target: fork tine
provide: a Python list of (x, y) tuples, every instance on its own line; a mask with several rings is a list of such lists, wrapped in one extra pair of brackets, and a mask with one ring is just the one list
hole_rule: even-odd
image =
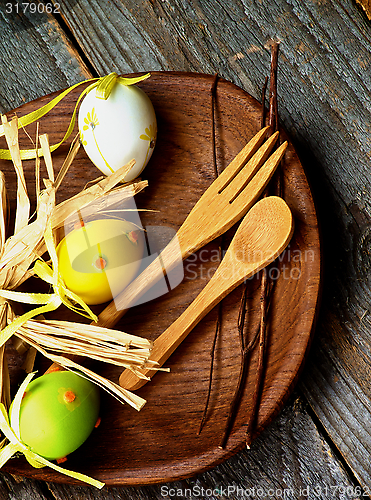
[(247, 185), (262, 166), (268, 158), (279, 136), (279, 132), (276, 132), (271, 136), (267, 140), (256, 152), (245, 165), (224, 188), (225, 189), (219, 191), (231, 201), (237, 197)]
[[(255, 199), (256, 196), (259, 196), (264, 191), (265, 187), (273, 175), (283, 156), (288, 145), (287, 141), (286, 141), (278, 147), (276, 151), (269, 156), (268, 160), (258, 169), (253, 177), (249, 177), (241, 186), (241, 183), (235, 185), (240, 186), (238, 190), (233, 191), (233, 181), (227, 189), (231, 188), (230, 194), (233, 195), (228, 202), (233, 205), (240, 200), (245, 204), (247, 203), (247, 197), (250, 196)], [(236, 181), (240, 180), (237, 176)], [(245, 173), (243, 170), (241, 174)]]
[(261, 129), (244, 147), (230, 163), (221, 173), (213, 183), (211, 188), (217, 192), (221, 192), (228, 184), (239, 172), (246, 164), (261, 146), (265, 139), (266, 134), (270, 126), (268, 126)]

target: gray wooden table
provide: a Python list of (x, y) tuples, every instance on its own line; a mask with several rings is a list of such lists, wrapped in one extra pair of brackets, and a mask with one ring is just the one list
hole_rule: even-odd
[(254, 443), (251, 450), (244, 450), (210, 471), (184, 481), (163, 485), (96, 490), (90, 487), (44, 483), (0, 473), (0, 499), (71, 499), (224, 498), (313, 498), (363, 498), (371, 495), (371, 399), (370, 232), (371, 202), (370, 170), (371, 142), (371, 24), (355, 2), (348, 0), (139, 0), (63, 0), (54, 3), (54, 13), (34, 13), (15, 0), (0, 0), (0, 112), (5, 112), (47, 93), (64, 88), (93, 75), (158, 70), (194, 71), (220, 75), (258, 98), (270, 63), (270, 41), (280, 40), (279, 77), (280, 119), (295, 145), (312, 184), (322, 228), (324, 246), (325, 276), (321, 310), (310, 355), (295, 391), (279, 416)]

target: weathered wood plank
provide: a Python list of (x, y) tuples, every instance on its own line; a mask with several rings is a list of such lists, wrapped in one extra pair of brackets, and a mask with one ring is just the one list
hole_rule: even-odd
[[(369, 284), (357, 275), (353, 263), (360, 268), (370, 261), (362, 262), (356, 253), (353, 242), (361, 238), (364, 228), (347, 208), (352, 205), (366, 222), (371, 212), (371, 190), (368, 166), (370, 155), (371, 104), (369, 99), (371, 54), (370, 25), (354, 3), (347, 0), (319, 2), (284, 1), (258, 2), (245, 0), (209, 2), (205, 0), (183, 2), (172, 0), (164, 2), (102, 1), (89, 2), (90, 8), (100, 13), (95, 23), (88, 14), (88, 1), (79, 1), (79, 16), (72, 15), (73, 0), (63, 2), (62, 13), (83, 46), (89, 32), (89, 45), (86, 49), (92, 63), (100, 73), (111, 71), (113, 60), (116, 70), (123, 72), (157, 68), (218, 73), (258, 97), (269, 62), (269, 40), (281, 40), (279, 71), (280, 114), (282, 122), (296, 143), (312, 179), (324, 230), (324, 246), (327, 269), (321, 324), (313, 348), (314, 354), (305, 378), (305, 393), (342, 453), (362, 483), (367, 485), (370, 479), (366, 471), (371, 451), (371, 443), (367, 423), (371, 412), (368, 362), (370, 357)], [(108, 44), (104, 55), (93, 47), (112, 34), (118, 37), (116, 43)], [(357, 425), (357, 395), (363, 399), (364, 425)], [(352, 428), (354, 444), (348, 447), (343, 437), (348, 431), (348, 426)], [(332, 391), (329, 382), (335, 375), (340, 391)], [(153, 52), (163, 55), (166, 63), (152, 57)], [(342, 403), (337, 413), (331, 412), (335, 402)], [(102, 11), (110, 12), (102, 24)], [(128, 46), (119, 43), (120, 37), (124, 37)], [(347, 236), (350, 225), (354, 231), (351, 237)], [(321, 372), (314, 369), (320, 359)], [(139, 46), (141, 55), (147, 51), (147, 58), (139, 57)], [(132, 29), (137, 35), (133, 45)]]
[(146, 70), (181, 70), (186, 71), (191, 69), (185, 52), (179, 48), (179, 42), (172, 32), (167, 30), (166, 26), (170, 19), (173, 7), (169, 5), (160, 6), (160, 15), (155, 12), (155, 2), (136, 2), (122, 3), (118, 1), (109, 1), (97, 2), (68, 0), (60, 3), (62, 16), (97, 72), (101, 76), (112, 71), (123, 73)]
[(33, 14), (27, 10), (25, 14), (21, 13), (17, 14), (14, 6), (12, 12), (5, 2), (1, 2), (0, 9), (0, 22), (1, 26), (0, 35), (0, 112), (4, 113), (24, 103), (51, 92), (61, 89), (90, 77), (90, 73), (65, 35), (53, 17), (45, 13), (37, 13)]
[[(319, 324), (315, 349), (311, 353), (306, 372), (302, 379), (302, 388), (311, 405), (360, 482), (365, 485), (371, 485), (371, 477), (368, 465), (370, 453), (370, 414), (371, 396), (369, 384), (370, 376), (370, 271), (370, 219), (366, 212), (368, 205), (359, 200), (344, 208), (342, 201), (333, 200), (333, 210), (342, 213), (342, 222), (336, 218), (333, 211), (329, 211), (323, 206), (324, 215), (322, 219), (323, 231), (333, 243), (327, 251), (327, 269), (323, 312)], [(323, 198), (328, 195), (323, 190)]]
[(0, 493), (5, 500), (15, 497), (19, 500), (93, 500), (109, 500), (118, 499), (125, 500), (175, 498), (202, 498), (219, 499), (251, 497), (256, 498), (297, 500), (301, 498), (339, 498), (346, 493), (342, 498), (359, 498), (360, 487), (356, 488), (343, 465), (316, 427), (306, 410), (306, 404), (296, 393), (278, 418), (253, 444), (251, 449), (243, 451), (226, 462), (208, 472), (187, 480), (155, 486), (132, 488), (112, 488), (99, 491), (89, 486), (73, 487), (68, 485), (46, 484), (41, 487), (36, 482), (26, 479), (18, 483), (7, 474), (0, 483)]
[[(369, 316), (363, 314), (369, 308), (369, 289), (364, 282), (362, 288), (355, 288), (357, 279), (352, 268), (352, 245), (346, 238), (348, 225), (370, 213), (370, 183), (365, 165), (369, 157), (370, 104), (367, 99), (370, 80), (370, 58), (369, 25), (349, 1), (301, 2), (273, 1), (266, 3), (248, 1), (222, 2), (142, 2), (94, 1), (61, 1), (65, 19), (99, 73), (162, 69), (189, 70), (218, 73), (243, 87), (258, 98), (269, 63), (269, 40), (276, 37), (282, 40), (280, 62), (280, 109), (282, 121), (302, 151), (303, 161), (312, 172), (316, 192), (322, 195), (321, 214), (328, 214), (325, 230), (334, 229), (327, 234), (329, 266), (333, 273), (326, 284), (325, 306), (313, 352), (303, 383), (306, 395), (340, 449), (357, 473), (357, 466), (368, 462), (370, 449), (365, 429), (358, 428), (350, 458), (341, 436), (346, 434), (349, 420), (354, 423), (352, 399), (336, 418), (332, 413), (334, 394), (328, 381), (333, 377), (345, 391), (347, 381), (345, 368), (351, 370), (354, 384), (350, 392), (368, 396), (366, 379), (369, 350)], [(325, 485), (353, 485), (351, 481), (304, 411), (302, 417), (309, 425), (296, 425), (294, 438), (290, 439), (297, 407), (289, 404), (279, 419), (255, 444), (247, 458), (245, 452), (187, 484), (220, 485), (220, 477), (241, 481), (247, 486), (291, 484), (288, 478), (290, 472), (294, 486), (313, 484), (316, 478), (326, 478)], [(1, 106), (3, 111), (13, 108), (21, 103), (83, 79), (88, 73), (56, 23), (47, 16), (8, 18), (2, 9), (0, 38)], [(96, 492), (92, 490), (49, 485), (48, 491), (29, 479), (17, 484), (9, 477), (2, 480), (1, 489), (4, 498), (80, 498), (88, 498), (126, 498), (160, 498), (160, 488)], [(341, 310), (348, 307), (351, 302), (350, 331), (358, 321), (363, 328), (349, 333), (339, 321)], [(361, 217), (338, 218), (352, 201), (361, 209)], [(288, 458), (291, 450), (296, 455), (305, 454), (304, 464)], [(333, 242), (335, 219), (342, 238)], [(365, 397), (364, 415), (370, 414), (369, 402)], [(358, 349), (364, 358), (363, 364), (355, 354)], [(343, 252), (334, 253), (339, 244), (345, 248)], [(275, 457), (271, 451), (272, 446), (280, 448)], [(314, 369), (317, 362), (322, 363), (320, 373)], [(42, 68), (42, 73), (35, 78), (35, 68)], [(330, 312), (325, 313), (331, 305), (335, 321)], [(277, 462), (280, 467), (281, 476), (277, 476)], [(359, 445), (365, 437), (362, 453)], [(258, 446), (259, 454), (251, 455)], [(314, 442), (316, 453), (311, 455)], [(361, 473), (360, 480), (368, 480)], [(337, 396), (342, 397), (337, 385)], [(329, 461), (324, 466), (324, 455)]]

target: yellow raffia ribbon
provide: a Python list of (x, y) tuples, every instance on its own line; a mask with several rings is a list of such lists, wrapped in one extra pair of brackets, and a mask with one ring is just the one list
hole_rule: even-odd
[(44, 261), (36, 261), (34, 267), (35, 274), (48, 283), (52, 284), (56, 293), (52, 295), (59, 298), (62, 303), (72, 310), (96, 322), (98, 318), (91, 310), (82, 299), (66, 287), (62, 279), (59, 277), (56, 285), (54, 282), (54, 272)]
[(72, 310), (96, 322), (98, 318), (85, 303), (81, 298), (67, 288), (59, 275), (58, 268), (58, 258), (56, 252), (52, 230), (51, 221), (48, 222), (44, 236), (45, 243), (54, 268), (51, 269), (46, 262), (39, 260), (34, 263), (34, 273), (43, 280), (53, 286), (54, 294), (20, 292), (8, 290), (0, 290), (0, 296), (7, 300), (41, 306), (31, 310), (15, 319), (0, 332), (0, 347), (25, 323), (30, 319), (43, 314), (56, 310), (62, 303)]
[[(76, 119), (77, 108), (82, 98), (93, 89), (97, 87), (97, 98), (107, 99), (116, 82), (122, 85), (133, 85), (148, 78), (150, 73), (136, 77), (128, 78), (118, 76), (117, 73), (114, 72), (103, 77), (86, 80), (75, 84), (62, 92), (48, 103), (42, 107), (18, 119), (18, 128), (22, 128), (37, 121), (41, 118), (61, 102), (63, 98), (80, 85), (87, 83), (92, 82), (89, 86), (82, 91), (77, 101), (67, 130), (63, 138), (59, 143), (55, 144), (50, 147), (51, 152), (55, 151), (64, 141), (68, 139), (74, 128)], [(36, 158), (36, 150), (34, 149), (20, 150), (22, 160), (32, 159)], [(11, 155), (9, 150), (5, 149), (0, 149), (0, 159), (11, 160)], [(4, 136), (4, 128), (0, 124), (0, 137)], [(43, 154), (41, 147), (37, 152), (40, 158)]]
[(102, 99), (107, 100), (116, 83), (118, 83), (122, 85), (127, 86), (133, 85), (142, 81), (150, 77), (150, 73), (136, 77), (124, 78), (126, 77), (119, 77), (116, 72), (112, 72), (99, 80), (96, 89), (96, 97)]
[(26, 378), (19, 388), (12, 404), (10, 415), (10, 421), (4, 405), (0, 402), (0, 428), (3, 433), (9, 442), (0, 451), (0, 468), (15, 454), (19, 452), (23, 454), (29, 463), (36, 468), (40, 468), (48, 466), (61, 473), (94, 486), (100, 489), (106, 485), (97, 480), (86, 475), (63, 468), (44, 458), (34, 452), (21, 440), (20, 436), (19, 419), (21, 402), (25, 391), (29, 383), (32, 379), (35, 373), (30, 373)]
[(42, 304), (41, 306), (31, 310), (14, 320), (0, 332), (0, 346), (4, 345), (7, 340), (26, 322), (34, 317), (57, 309), (62, 303), (60, 297), (56, 294), (45, 294), (27, 293), (4, 290), (0, 290), (0, 296), (6, 299), (29, 304)]
[[(52, 262), (52, 269), (44, 262), (40, 260), (35, 262), (34, 269), (35, 273), (42, 279), (48, 283), (52, 284), (55, 293), (66, 306), (76, 312), (97, 322), (98, 318), (85, 303), (82, 299), (66, 287), (58, 272), (58, 259), (55, 247), (51, 221), (48, 222), (44, 236), (45, 244)], [(75, 306), (77, 303), (80, 307)]]

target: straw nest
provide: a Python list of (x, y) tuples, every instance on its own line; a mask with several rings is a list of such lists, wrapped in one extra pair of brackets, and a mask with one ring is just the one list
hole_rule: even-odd
[[(134, 162), (129, 163), (113, 174), (91, 184), (76, 195), (56, 205), (56, 193), (76, 155), (81, 143), (76, 135), (69, 152), (59, 172), (55, 175), (47, 134), (37, 136), (35, 145), (36, 213), (32, 216), (30, 212), (30, 202), (23, 169), (18, 139), (18, 125), (16, 117), (9, 121), (2, 115), (2, 125), (17, 177), (17, 201), (14, 230), (14, 234), (7, 238), (7, 201), (4, 174), (0, 172), (0, 376), (1, 401), (8, 409), (11, 401), (9, 373), (6, 355), (5, 345), (10, 339), (19, 350), (28, 348), (26, 371), (32, 372), (36, 351), (65, 369), (78, 371), (107, 391), (122, 402), (126, 402), (139, 411), (146, 401), (75, 361), (86, 357), (133, 370), (154, 366), (148, 359), (151, 351), (151, 341), (112, 329), (100, 328), (92, 324), (44, 319), (43, 313), (52, 311), (63, 304), (85, 316), (95, 319), (92, 311), (65, 287), (58, 273), (58, 262), (56, 251), (60, 230), (66, 220), (83, 209), (85, 214), (95, 214), (107, 210), (119, 200), (131, 199), (148, 185), (146, 181), (135, 181), (125, 184), (121, 182)], [(36, 274), (49, 284), (52, 293), (36, 293), (31, 289), (27, 291), (27, 280)], [(36, 305), (25, 313), (20, 313), (15, 305), (21, 302)], [(41, 160), (45, 163), (47, 174), (41, 186), (40, 172)], [(17, 290), (22, 284), (22, 292)]]

